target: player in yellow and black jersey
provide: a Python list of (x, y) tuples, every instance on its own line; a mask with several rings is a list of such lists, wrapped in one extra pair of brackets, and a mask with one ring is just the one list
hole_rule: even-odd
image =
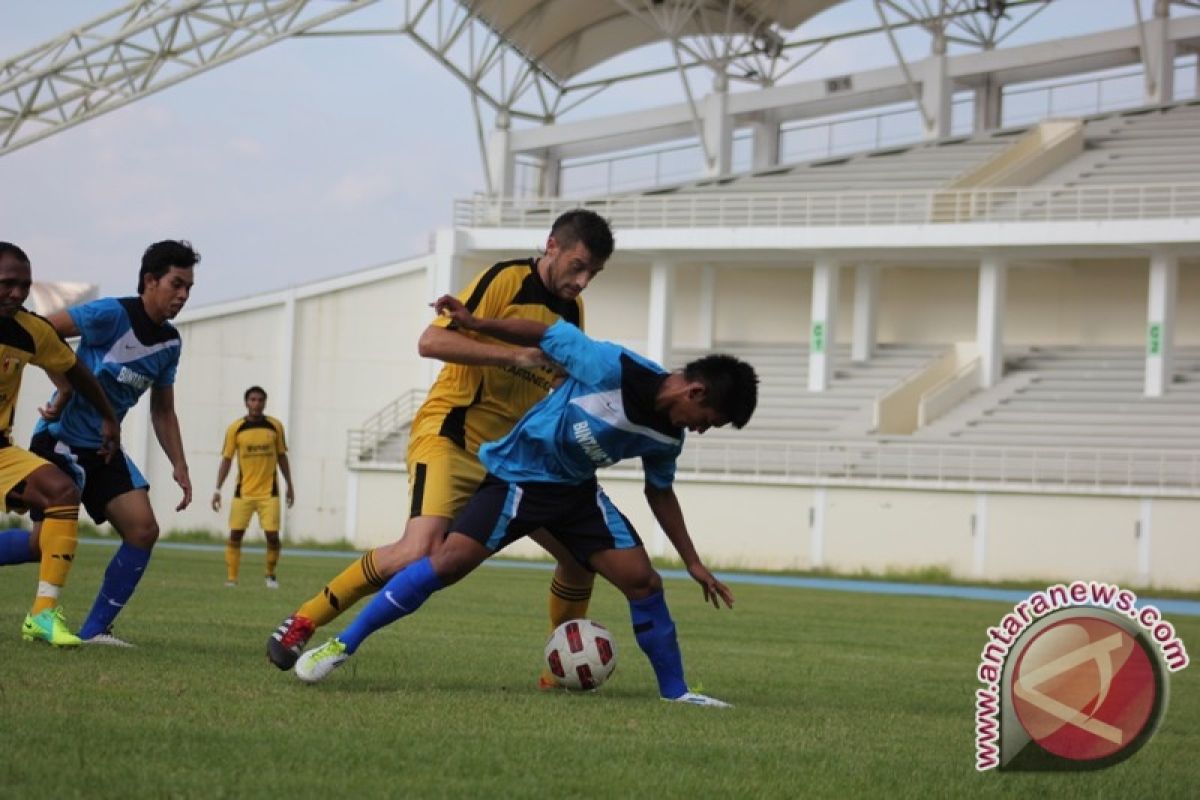
[[(437, 317), (421, 336), (419, 354), (446, 362), (415, 418), (407, 455), (410, 492), (409, 517), (400, 540), (366, 553), (288, 617), (268, 640), (268, 657), (281, 669), (290, 669), (316, 628), (329, 623), (358, 600), (378, 590), (395, 572), (430, 553), (444, 538), (456, 513), (468, 500), (486, 473), (476, 457), (480, 444), (503, 437), (533, 404), (545, 397), (556, 379), (556, 372), (539, 348), (517, 347), (473, 332), (457, 331), (447, 318)], [(580, 295), (604, 266), (613, 251), (613, 238), (607, 222), (594, 212), (579, 209), (562, 214), (553, 224), (542, 256), (498, 263), (476, 277), (459, 297), (475, 316), (494, 319), (527, 318), (550, 324), (562, 319), (582, 327), (584, 314)], [(550, 590), (551, 626), (586, 615), (594, 576), (546, 533), (533, 537), (559, 560)]]
[(214, 494), (211, 503), (213, 510), (219, 512), (221, 507), (221, 489), (236, 455), (238, 471), (233, 498), (230, 505), (230, 536), (226, 546), (227, 586), (237, 586), (240, 563), (242, 539), (253, 517), (257, 513), (266, 541), (265, 581), (267, 588), (278, 588), (276, 572), (281, 546), (279, 535), (281, 514), (277, 471), (282, 473), (287, 483), (286, 500), (289, 508), (294, 504), (294, 497), (283, 424), (279, 420), (264, 414), (267, 397), (265, 390), (258, 386), (252, 386), (243, 393), (247, 414), (232, 423), (226, 431)]
[(23, 370), (28, 363), (39, 366), (48, 372), (62, 374), (73, 388), (94, 405), (100, 420), (100, 452), (105, 460), (120, 452), (120, 427), (115, 415), (100, 385), (47, 320), (21, 308), (32, 288), (30, 258), (16, 245), (0, 241), (0, 500), (4, 511), (39, 511), (43, 521), (37, 534), (17, 542), (7, 541), (25, 535), (25, 531), (5, 532), (6, 541), (0, 542), (0, 564), (20, 563), (35, 559), (39, 561), (39, 581), (33, 604), (22, 625), (22, 637), (28, 641), (45, 641), (55, 646), (77, 646), (81, 642), (65, 625), (59, 601), (60, 592), (67, 579), (76, 551), (80, 491), (70, 477), (49, 462), (11, 443), (11, 427)]

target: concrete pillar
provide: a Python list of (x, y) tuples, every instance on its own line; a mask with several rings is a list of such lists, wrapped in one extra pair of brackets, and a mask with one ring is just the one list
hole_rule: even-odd
[(647, 340), (647, 358), (666, 367), (671, 357), (672, 344), (671, 337), (672, 317), (671, 313), (675, 284), (675, 264), (663, 259), (653, 261), (650, 273), (649, 302)]
[(551, 153), (547, 153), (543, 158), (540, 179), (539, 194), (543, 197), (559, 197), (561, 190), (561, 159)]
[(1153, 500), (1149, 498), (1141, 498), (1139, 506), (1139, 518), (1136, 529), (1138, 561), (1138, 579), (1140, 585), (1150, 586), (1152, 577), (1152, 524)]
[(715, 81), (713, 92), (704, 99), (702, 108), (704, 136), (704, 142), (707, 149), (705, 175), (710, 176), (728, 175), (731, 171), (732, 157), (733, 121), (728, 109), (729, 97), (726, 78), (720, 74)]
[(823, 487), (814, 487), (812, 494), (812, 505), (810, 509), (810, 538), (809, 547), (810, 553), (809, 566), (811, 570), (824, 566), (824, 554), (827, 502), (827, 489)]
[(1149, 397), (1161, 397), (1168, 389), (1172, 379), (1175, 344), (1174, 339), (1175, 311), (1178, 277), (1178, 258), (1171, 254), (1156, 252), (1151, 257), (1149, 276), (1147, 344), (1144, 394)]
[(975, 495), (974, 512), (972, 518), (973, 555), (973, 575), (977, 578), (986, 578), (986, 558), (988, 547), (989, 512), (988, 503), (988, 495), (981, 493)]
[(877, 331), (879, 270), (875, 265), (860, 264), (856, 269), (855, 276), (853, 331), (851, 360), (858, 363), (869, 361), (874, 353)]
[(774, 115), (764, 111), (750, 126), (752, 133), (753, 146), (752, 151), (752, 170), (757, 171), (765, 170), (778, 165), (780, 156), (780, 123)]
[(977, 343), (981, 359), (980, 388), (989, 388), (999, 382), (1003, 374), (1003, 320), (1006, 296), (1006, 263), (997, 256), (989, 255), (983, 258), (980, 265), (977, 312)]
[(1154, 7), (1154, 18), (1145, 21), (1145, 46), (1142, 57), (1146, 77), (1145, 84), (1145, 105), (1159, 105), (1172, 102), (1174, 98), (1174, 64), (1176, 53), (1176, 45), (1168, 37), (1170, 21), (1169, 17), (1170, 3), (1165, 0), (1157, 0)]
[(698, 346), (705, 350), (712, 350), (715, 338), (716, 273), (716, 267), (711, 264), (706, 264), (701, 267), (697, 335)]
[(808, 391), (818, 392), (827, 390), (832, 375), (834, 343), (836, 339), (836, 314), (838, 303), (838, 262), (831, 257), (823, 256), (816, 259), (813, 274), (811, 328), (809, 349)]
[(974, 108), (974, 132), (980, 133), (1001, 128), (1003, 109), (1003, 86), (990, 75), (985, 77), (983, 84), (975, 89)]
[(513, 193), (514, 158), (511, 148), (511, 138), (508, 115), (502, 112), (497, 118), (497, 127), (489, 134), (486, 147), (487, 161), (486, 167), (490, 194), (502, 197), (511, 197)]
[(949, 75), (944, 35), (935, 36), (933, 54), (922, 63), (921, 90), (921, 104), (924, 110), (925, 139), (937, 139), (949, 136), (951, 131), (952, 99), (952, 82)]

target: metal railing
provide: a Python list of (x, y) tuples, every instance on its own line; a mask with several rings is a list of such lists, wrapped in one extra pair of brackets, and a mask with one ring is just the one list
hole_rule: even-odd
[[(915, 486), (982, 485), (1022, 490), (1100, 493), (1118, 491), (1200, 496), (1200, 451), (910, 443), (881, 440), (843, 441), (705, 440), (690, 438), (676, 465), (680, 475), (807, 483), (841, 483), (851, 485), (911, 485)], [(617, 471), (639, 471), (639, 462), (629, 461), (611, 468)]]
[(547, 228), (560, 213), (582, 205), (603, 215), (617, 228), (767, 227), (870, 226), (1016, 222), (1060, 222), (1161, 219), (1200, 217), (1200, 184), (1157, 184), (1145, 185), (1061, 186), (951, 190), (939, 189), (891, 191), (751, 193), (698, 192), (689, 194), (601, 198), (584, 201), (562, 198), (497, 198), (484, 195), (454, 201), (454, 224), (461, 228)]
[[(371, 461), (377, 457), (381, 445), (393, 439), (410, 425), (427, 394), (427, 389), (410, 389), (367, 419), (360, 428), (348, 430), (347, 439), (347, 464), (352, 465), (365, 461)], [(399, 447), (399, 452), (403, 457), (404, 447)]]

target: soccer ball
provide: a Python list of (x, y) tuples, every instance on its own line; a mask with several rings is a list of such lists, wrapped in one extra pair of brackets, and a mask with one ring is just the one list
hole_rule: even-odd
[(617, 653), (614, 639), (608, 629), (592, 620), (577, 619), (563, 623), (550, 636), (545, 647), (546, 663), (560, 686), (575, 691), (594, 690), (603, 684), (615, 670)]

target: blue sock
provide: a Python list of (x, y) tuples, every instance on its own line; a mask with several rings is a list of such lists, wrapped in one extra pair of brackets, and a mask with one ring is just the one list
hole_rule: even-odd
[(31, 532), (20, 528), (0, 532), (0, 566), (30, 563), (40, 560), (32, 556), (32, 549), (30, 544)]
[(347, 654), (353, 654), (367, 637), (379, 629), (415, 611), (436, 591), (443, 588), (444, 584), (434, 571), (429, 557), (424, 557), (401, 570), (390, 579), (343, 633), (336, 637), (345, 645)]
[(663, 592), (659, 592), (644, 599), (629, 601), (631, 618), (637, 643), (650, 660), (658, 682), (661, 696), (670, 699), (677, 698), (688, 691), (684, 676), (681, 652), (678, 645), (675, 626), (668, 610)]
[(111, 560), (106, 570), (102, 584), (89, 614), (78, 634), (80, 638), (87, 639), (105, 632), (133, 594), (144, 572), (152, 551), (139, 549), (123, 542)]

